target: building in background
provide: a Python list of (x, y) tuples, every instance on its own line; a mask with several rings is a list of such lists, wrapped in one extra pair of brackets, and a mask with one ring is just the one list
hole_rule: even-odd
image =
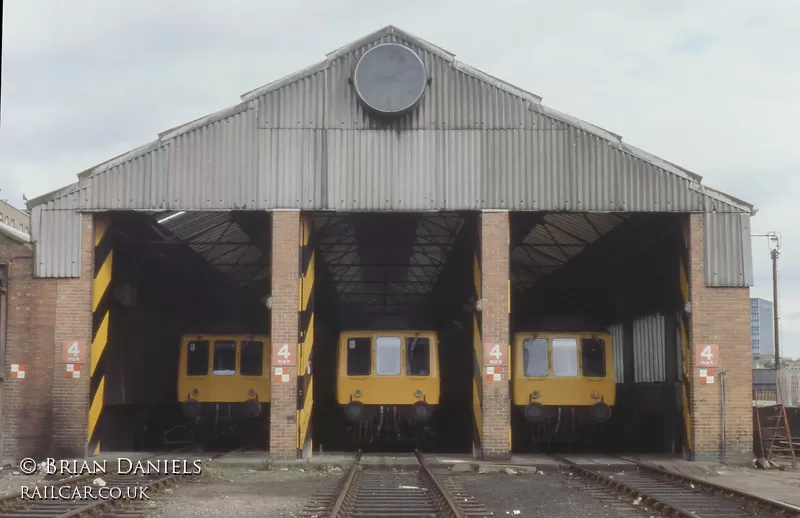
[(751, 298), (751, 350), (754, 361), (765, 359), (770, 359), (774, 360), (774, 337), (773, 302), (759, 298)]
[(27, 235), (30, 235), (30, 216), (28, 213), (14, 207), (4, 200), (0, 200), (0, 223), (19, 231)]

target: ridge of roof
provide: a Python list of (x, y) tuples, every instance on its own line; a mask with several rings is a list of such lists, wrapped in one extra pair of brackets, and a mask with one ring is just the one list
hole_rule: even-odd
[(79, 182), (37, 197), (27, 202), (29, 208), (71, 193), (78, 189), (80, 181), (159, 148), (167, 141), (189, 131), (205, 126), (222, 119), (253, 108), (255, 99), (326, 69), (336, 60), (354, 51), (389, 35), (394, 35), (446, 61), (457, 70), (526, 101), (528, 109), (560, 121), (602, 138), (618, 149), (689, 181), (691, 189), (720, 200), (741, 210), (756, 214), (755, 206), (702, 184), (702, 176), (638, 148), (625, 143), (622, 136), (596, 125), (543, 105), (541, 97), (455, 59), (455, 54), (392, 25), (387, 25), (326, 54), (326, 59), (243, 94), (237, 104), (159, 133), (157, 139), (78, 173)]

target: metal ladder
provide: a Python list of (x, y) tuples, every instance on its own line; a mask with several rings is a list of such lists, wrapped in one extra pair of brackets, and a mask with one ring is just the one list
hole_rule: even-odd
[[(757, 420), (759, 439), (762, 455), (768, 461), (774, 457), (778, 458), (791, 459), (793, 468), (796, 467), (795, 443), (800, 443), (800, 439), (796, 438), (792, 438), (785, 407), (781, 404), (767, 407), (756, 407)], [(769, 442), (769, 448), (765, 448), (765, 435)]]

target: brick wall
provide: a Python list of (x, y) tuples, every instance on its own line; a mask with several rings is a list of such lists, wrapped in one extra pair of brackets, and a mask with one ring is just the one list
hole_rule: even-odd
[[(33, 266), (33, 248), (29, 245), (20, 243), (0, 234), (0, 262), (8, 265), (7, 318), (6, 353), (2, 385), (2, 422), (0, 432), (3, 462), (13, 462), (28, 456), (42, 458), (50, 452), (51, 436), (51, 403), (53, 358), (51, 353), (54, 336), (56, 281), (51, 279), (36, 279), (32, 278)], [(10, 364), (24, 364), (27, 368), (25, 379), (10, 379)]]
[[(61, 360), (61, 344), (63, 340), (83, 340), (90, 347), (92, 328), (92, 290), (94, 274), (94, 251), (93, 218), (92, 214), (84, 214), (82, 224), (81, 277), (77, 278), (69, 278), (57, 279), (57, 304), (55, 312), (55, 332), (54, 343), (51, 343), (51, 355), (54, 360), (52, 400), (53, 404), (52, 421), (53, 428), (52, 443), (52, 454), (57, 457), (84, 456), (86, 452), (88, 419), (89, 391), (89, 363), (82, 366), (81, 378), (68, 380), (65, 375), (65, 367)], [(87, 350), (84, 355), (88, 363), (91, 352)]]
[[(750, 338), (750, 298), (749, 288), (716, 288), (706, 287), (704, 281), (704, 243), (702, 214), (692, 214), (688, 216), (690, 244), (689, 278), (691, 307), (690, 322), (690, 345), (692, 381), (691, 401), (693, 412), (694, 447), (696, 460), (719, 459), (721, 432), (721, 397), (719, 372), (725, 372), (725, 450), (727, 459), (731, 461), (749, 461), (752, 457), (753, 430), (752, 423), (752, 380)], [(715, 383), (710, 385), (701, 383), (694, 356), (697, 349), (701, 344), (719, 344), (719, 369), (714, 369)]]
[[(509, 214), (505, 212), (483, 212), (480, 219), (481, 265), (482, 275), (481, 286), (483, 306), (482, 311), (482, 339), (484, 344), (501, 344), (506, 348), (509, 341), (508, 287), (509, 272)], [(483, 418), (482, 453), (484, 459), (495, 458), (510, 458), (509, 432), (510, 428), (510, 395), (508, 379), (509, 369), (508, 364), (502, 369), (502, 381), (487, 381), (486, 376), (482, 376), (483, 390), (482, 413)]]
[[(299, 333), (299, 316), (298, 311), (299, 289), (298, 281), (299, 273), (300, 211), (279, 211), (272, 213), (272, 279), (271, 340), (273, 349), (283, 343), (297, 344)], [(289, 382), (276, 381), (272, 376), (270, 426), (270, 455), (275, 458), (297, 458), (297, 368), (289, 367)]]

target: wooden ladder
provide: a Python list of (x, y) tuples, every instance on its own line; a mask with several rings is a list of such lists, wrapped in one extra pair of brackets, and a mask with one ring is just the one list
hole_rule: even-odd
[[(761, 449), (762, 456), (767, 460), (771, 460), (773, 456), (792, 460), (792, 468), (796, 467), (795, 443), (800, 443), (800, 439), (792, 438), (785, 407), (781, 404), (767, 407), (756, 407), (759, 442)], [(765, 434), (769, 444), (769, 448), (765, 448)]]

